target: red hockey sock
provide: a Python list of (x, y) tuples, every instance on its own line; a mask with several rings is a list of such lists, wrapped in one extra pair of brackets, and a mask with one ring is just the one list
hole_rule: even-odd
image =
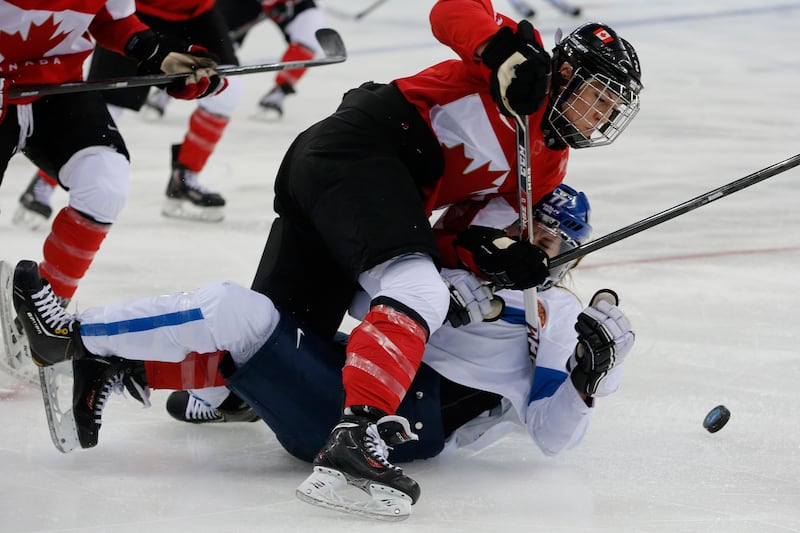
[(222, 351), (201, 354), (196, 352), (189, 353), (183, 361), (176, 363), (157, 361), (145, 361), (144, 365), (149, 387), (153, 389), (166, 389), (179, 390), (196, 389), (226, 385), (226, 381), (222, 377), (217, 370), (221, 360), (227, 352)]
[(178, 157), (178, 162), (193, 172), (200, 172), (204, 167), (207, 161), (221, 137), (224, 130), (229, 122), (229, 118), (211, 113), (198, 107), (190, 117), (189, 130), (185, 136)]
[[(313, 51), (299, 44), (291, 43), (288, 47), (281, 59), (282, 62), (293, 61), (304, 61), (313, 59), (314, 55)], [(288, 84), (293, 86), (305, 73), (307, 69), (297, 69), (293, 70), (280, 71), (276, 77), (276, 85), (281, 85)]]
[(367, 405), (379, 408), (388, 414), (394, 414), (407, 391), (419, 367), (427, 338), (427, 330), (415, 320), (391, 307), (384, 305), (374, 305), (361, 323), (352, 331), (347, 347), (347, 354), (343, 374), (343, 383), (346, 395), (344, 406)]
[(40, 265), (40, 274), (49, 281), (55, 294), (60, 297), (71, 298), (74, 294), (80, 281), (88, 269), (107, 234), (111, 225), (98, 223), (84, 216), (72, 207), (67, 206), (60, 211), (52, 223), (51, 232), (45, 240), (43, 252), (44, 259)]

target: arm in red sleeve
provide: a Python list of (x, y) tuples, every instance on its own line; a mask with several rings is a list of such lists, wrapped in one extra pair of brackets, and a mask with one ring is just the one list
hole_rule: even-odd
[(438, 0), (431, 10), (430, 19), (433, 34), (440, 42), (453, 49), (464, 62), (481, 63), (476, 50), (497, 32), (502, 25), (513, 25), (507, 23), (508, 19), (504, 16), (495, 14), (490, 0)]
[(139, 20), (137, 16), (132, 12), (128, 15), (117, 19), (105, 6), (97, 14), (89, 27), (90, 33), (101, 46), (115, 52), (126, 55), (125, 51), (126, 45), (134, 34), (148, 30), (147, 26)]

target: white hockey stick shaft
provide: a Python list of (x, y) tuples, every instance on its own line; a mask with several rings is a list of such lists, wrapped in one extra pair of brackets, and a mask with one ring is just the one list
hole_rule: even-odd
[[(21, 87), (14, 88), (8, 92), (9, 98), (20, 98), (51, 95), (148, 86), (165, 85), (188, 76), (192, 73), (181, 73), (179, 74), (160, 74), (84, 82), (67, 83), (56, 85), (48, 85)], [(228, 76), (301, 69), (343, 62), (347, 59), (346, 49), (340, 35), (335, 30), (327, 28), (317, 30), (316, 35), (324, 54), (321, 58), (302, 61), (291, 61), (247, 66), (225, 67), (217, 69), (217, 73), (222, 76)]]
[(659, 213), (652, 215), (555, 257), (550, 262), (551, 268), (559, 266), (579, 258), (667, 221), (689, 212), (729, 195), (800, 165), (800, 154), (798, 154), (703, 194)]
[[(530, 160), (529, 125), (527, 116), (516, 116), (517, 166), (519, 210), (519, 222), (520, 240), (526, 236), (530, 244), (534, 243), (533, 222), (532, 182)], [(540, 326), (536, 288), (532, 287), (523, 291), (524, 309), (529, 349), (529, 355), (535, 367), (535, 363), (538, 352)]]

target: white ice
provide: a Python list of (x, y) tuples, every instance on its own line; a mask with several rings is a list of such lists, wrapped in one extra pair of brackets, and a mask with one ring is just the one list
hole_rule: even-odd
[[(166, 392), (156, 391), (152, 409), (142, 411), (134, 400), (112, 395), (97, 448), (62, 456), (51, 444), (38, 391), (26, 387), (0, 404), (0, 532), (58, 531), (125, 532), (361, 531), (677, 532), (740, 532), (779, 533), (800, 531), (800, 362), (799, 343), (800, 170), (791, 170), (588, 256), (575, 275), (575, 291), (586, 301), (598, 287), (617, 290), (638, 334), (620, 392), (599, 402), (590, 432), (578, 449), (547, 459), (521, 431), (477, 455), (464, 454), (405, 465), (406, 471), (420, 482), (423, 494), (407, 523), (381, 524), (316, 508), (296, 500), (294, 490), (310, 468), (287, 455), (264, 424), (193, 426), (173, 422), (162, 408)], [(581, 19), (565, 17), (541, 0), (529, 0), (537, 10), (535, 22), (549, 46), (558, 26), (569, 32), (579, 21), (599, 20), (610, 24), (637, 47), (643, 67), (642, 113), (614, 146), (573, 152), (567, 181), (591, 195), (597, 237), (795, 155), (799, 147), (800, 0), (749, 0), (584, 0)], [(409, 74), (453, 54), (433, 39), (426, 19), (431, 1), (392, 0), (359, 22), (329, 17), (350, 49), (347, 62), (310, 71), (287, 102), (284, 120), (269, 124), (254, 118), (257, 100), (273, 83), (269, 73), (247, 77), (244, 99), (202, 177), (202, 183), (223, 193), (228, 201), (227, 218), (218, 225), (167, 220), (159, 214), (168, 172), (170, 144), (181, 140), (193, 103), (175, 103), (159, 124), (130, 113), (120, 123), (133, 157), (130, 200), (72, 302), (80, 308), (198, 286), (206, 281), (228, 278), (249, 286), (272, 219), (272, 179), (284, 151), (297, 132), (334, 110), (343, 92), (365, 80), (385, 81)], [(34, 169), (24, 157), (13, 158), (0, 193), (2, 258), (13, 263), (22, 258), (40, 259), (45, 230), (35, 234), (11, 226), (11, 214)], [(276, 60), (284, 46), (276, 29), (267, 22), (255, 28), (240, 55), (245, 63)], [(730, 423), (711, 435), (701, 425), (706, 412), (720, 403), (732, 410)], [(355, 13), (373, 0), (329, 0), (325, 4)], [(59, 190), (53, 202), (63, 206), (67, 195)], [(497, 0), (497, 9), (512, 12), (504, 0)]]

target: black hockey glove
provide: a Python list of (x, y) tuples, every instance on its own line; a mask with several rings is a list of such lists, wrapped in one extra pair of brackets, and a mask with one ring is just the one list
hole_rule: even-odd
[(536, 41), (533, 27), (526, 19), (518, 24), (516, 34), (508, 27), (501, 28), (488, 42), (481, 55), (481, 59), (493, 72), (490, 87), (491, 95), (503, 114), (507, 116), (532, 114), (541, 107), (549, 91), (551, 71), (551, 60), (549, 55)]
[(593, 296), (589, 307), (579, 314), (575, 327), (578, 334), (578, 343), (566, 366), (574, 385), (579, 392), (592, 396), (596, 394), (601, 383), (606, 377), (611, 369), (621, 364), (625, 357), (632, 347), (635, 338), (628, 320), (617, 306), (619, 300), (615, 292), (608, 289), (602, 289)]
[(478, 226), (471, 226), (457, 235), (454, 245), (456, 253), (461, 261), (472, 271), (481, 273), (498, 288), (521, 290), (536, 286), (545, 281), (549, 274), (548, 266), (549, 258), (543, 250), (527, 241), (514, 240), (501, 230)]
[[(133, 35), (126, 46), (126, 53), (139, 61), (137, 70), (140, 75), (169, 74), (192, 72), (202, 69), (214, 70), (217, 66), (218, 58), (203, 47), (186, 43), (178, 39), (159, 35), (149, 29)], [(165, 87), (170, 96), (181, 99), (194, 99), (219, 94), (228, 86), (227, 80), (217, 74), (203, 75), (197, 73), (182, 79), (176, 80)]]

